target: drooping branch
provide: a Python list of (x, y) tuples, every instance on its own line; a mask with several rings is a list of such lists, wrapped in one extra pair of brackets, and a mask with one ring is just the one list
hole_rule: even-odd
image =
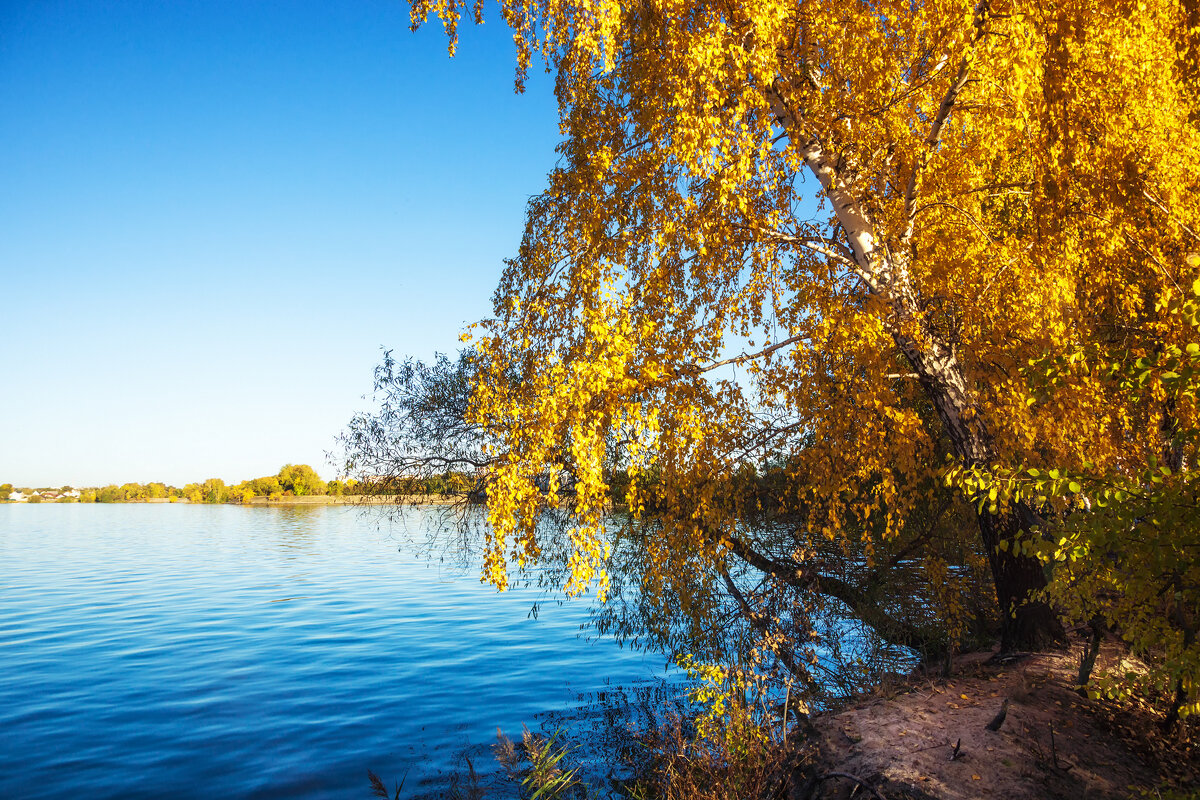
[(811, 590), (844, 603), (856, 617), (889, 642), (916, 650), (927, 655), (936, 655), (945, 650), (945, 643), (938, 638), (925, 633), (912, 624), (894, 617), (872, 600), (870, 592), (840, 579), (806, 567), (795, 562), (778, 560), (758, 552), (739, 537), (729, 537), (731, 551), (752, 567), (796, 589)]
[(981, 234), (990, 244), (995, 244), (992, 238), (982, 226), (977, 219), (959, 206), (946, 202), (931, 202), (913, 210), (905, 234), (905, 242), (911, 234), (913, 221), (920, 213), (930, 208), (939, 207), (949, 208), (957, 212), (968, 220)]
[(721, 574), (728, 592), (735, 600), (742, 614), (758, 632), (773, 653), (795, 678), (802, 681), (806, 680), (806, 672), (799, 667), (795, 660), (791, 650), (779, 645), (777, 636), (773, 636), (762, 614), (754, 610), (731, 577), (726, 569), (721, 569)]
[(455, 472), (481, 477), (496, 461), (484, 446), (488, 435), (481, 427), (469, 421), (467, 413), (472, 382), (477, 368), (470, 352), (465, 350), (455, 361), (441, 354), (428, 364), (411, 358), (397, 363), (390, 352), (385, 352), (383, 362), (376, 368), (374, 398), (378, 404), (374, 411), (356, 414), (340, 438), (343, 459), (342, 472), (373, 488), (374, 492), (399, 493), (408, 483)]

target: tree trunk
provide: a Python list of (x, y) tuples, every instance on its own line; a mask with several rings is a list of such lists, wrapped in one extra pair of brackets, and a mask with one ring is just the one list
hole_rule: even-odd
[(987, 551), (1001, 613), (1001, 651), (1038, 650), (1065, 642), (1065, 634), (1056, 614), (1048, 604), (1040, 600), (1029, 600), (1030, 594), (1046, 587), (1046, 577), (1040, 561), (1035, 558), (1013, 554), (1011, 548), (1002, 550), (997, 545), (1004, 540), (1011, 542), (1024, 531), (1019, 514), (1028, 510), (1022, 507), (1011, 513), (990, 514), (986, 508), (978, 514), (978, 523)]
[[(1065, 634), (1053, 609), (1040, 600), (1029, 600), (1030, 594), (1046, 587), (1046, 578), (1040, 561), (1032, 557), (1014, 554), (1011, 545), (1021, 534), (1029, 531), (1035, 516), (1023, 502), (994, 514), (985, 506), (977, 511), (978, 526), (992, 574), (1001, 616), (1001, 649), (1005, 652), (1016, 650), (1037, 650), (1065, 641)], [(994, 445), (985, 421), (979, 416), (965, 383), (961, 367), (952, 349), (928, 335), (925, 348), (902, 336), (895, 336), (897, 344), (915, 370), (948, 435), (956, 456), (967, 466), (989, 469), (994, 461)], [(1001, 549), (1001, 541), (1007, 541), (1011, 546)]]
[[(834, 255), (852, 268), (871, 293), (886, 301), (891, 312), (884, 322), (896, 345), (913, 367), (952, 444), (955, 455), (967, 466), (988, 469), (995, 465), (994, 444), (985, 421), (981, 417), (952, 346), (933, 333), (917, 300), (918, 296), (901, 249), (881, 248), (877, 227), (839, 170), (837, 159), (826, 153), (819, 137), (805, 135), (801, 120), (791, 111), (777, 87), (771, 87), (769, 96), (777, 118), (811, 173), (817, 178), (833, 207), (849, 246), (848, 253)], [(1053, 610), (1041, 601), (1026, 601), (1030, 593), (1046, 587), (1046, 580), (1039, 561), (998, 548), (1001, 541), (1012, 541), (1018, 533), (1029, 528), (1034, 517), (1028, 508), (1020, 507), (994, 515), (985, 508), (978, 512), (979, 531), (989, 560), (1001, 613), (1002, 650), (1039, 649), (1055, 641), (1065, 641), (1065, 634)], [(967, 73), (960, 71), (959, 81)]]

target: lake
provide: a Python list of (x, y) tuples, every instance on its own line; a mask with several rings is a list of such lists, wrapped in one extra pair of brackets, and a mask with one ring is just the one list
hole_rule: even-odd
[(0, 519), (0, 798), (296, 798), (369, 797), (368, 768), (390, 785), (406, 776), (403, 797), (441, 797), (466, 770), (466, 758), (493, 783), (497, 770), (489, 751), (497, 727), (516, 736), (522, 723), (551, 730), (605, 713), (590, 706), (595, 698), (670, 696), (679, 692), (664, 677), (663, 656), (621, 649), (610, 640), (588, 641), (577, 634), (588, 616), (586, 602), (544, 605), (535, 620), (528, 612), (542, 596), (532, 588), (499, 593), (479, 583), (476, 571), (416, 554), (405, 542), (442, 523), (437, 509), (410, 509), (394, 524), (346, 507), (255, 507), (166, 504), (142, 505), (2, 504)]

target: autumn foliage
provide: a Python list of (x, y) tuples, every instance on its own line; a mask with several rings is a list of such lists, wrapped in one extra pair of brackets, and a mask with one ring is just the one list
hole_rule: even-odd
[[(653, 472), (659, 517), (642, 589), (667, 595), (683, 575), (718, 574), (732, 563), (751, 564), (792, 585), (816, 585), (805, 542), (852, 542), (870, 565), (897, 549), (932, 559), (926, 525), (948, 470), (995, 474), (1033, 469), (1120, 476), (1134, 484), (1152, 457), (1188, 464), (1195, 446), (1176, 434), (1196, 427), (1194, 396), (1170, 393), (1161, 382), (1134, 393), (1098, 370), (1063, 370), (1050, 393), (1030, 381), (1029, 364), (1084, 348), (1148, 357), (1192, 343), (1192, 327), (1167, 307), (1196, 280), (1200, 237), (1198, 64), (1200, 13), (1194, 0), (997, 0), (909, 3), (832, 0), (639, 3), (506, 0), (500, 8), (517, 44), (518, 81), (538, 58), (554, 73), (564, 139), (546, 190), (530, 203), (525, 238), (495, 294), (495, 317), (472, 330), (480, 368), (467, 417), (488, 434), (490, 538), (486, 577), (503, 588), (510, 559), (523, 563), (540, 555), (539, 520), (571, 482), (569, 593), (606, 588), (611, 542), (605, 526), (614, 461), (632, 476), (625, 499), (635, 516), (646, 509), (639, 476)], [(992, 574), (1006, 647), (1037, 646), (1062, 636), (1038, 547), (1029, 548), (1048, 513), (1036, 492), (1000, 501), (971, 493), (974, 546)], [(798, 520), (790, 545), (756, 543), (744, 529), (744, 510), (718, 499), (732, 474), (771, 462), (789, 475), (784, 502)], [(435, 0), (413, 4), (414, 26), (436, 14), (452, 36), (463, 13), (480, 18), (483, 6)]]

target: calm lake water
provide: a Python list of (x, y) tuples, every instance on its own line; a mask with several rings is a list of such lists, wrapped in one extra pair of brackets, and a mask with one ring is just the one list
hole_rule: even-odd
[[(598, 713), (586, 705), (597, 696), (676, 692), (663, 682), (663, 659), (577, 636), (588, 612), (585, 603), (546, 604), (536, 620), (528, 612), (541, 595), (530, 589), (499, 594), (478, 582), (477, 573), (424, 559), (402, 544), (434, 521), (431, 511), (407, 511), (403, 524), (390, 525), (343, 507), (274, 508), (172, 505), (22, 505), (0, 504), (0, 798), (339, 798), (369, 797), (368, 767), (390, 784), (407, 774), (403, 797), (442, 796), (469, 757), (480, 771), (496, 770), (488, 751), (497, 727), (518, 735), (522, 723), (549, 728)], [(515, 796), (510, 788), (488, 796)]]

